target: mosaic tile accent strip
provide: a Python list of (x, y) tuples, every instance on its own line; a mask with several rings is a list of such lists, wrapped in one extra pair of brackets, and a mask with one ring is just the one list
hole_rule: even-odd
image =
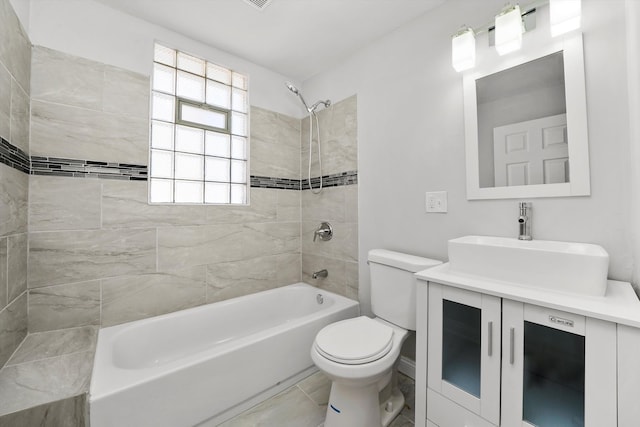
[[(326, 175), (322, 177), (322, 183), (323, 187), (333, 187), (357, 184), (358, 183), (358, 179), (357, 171), (350, 171), (346, 172), (338, 173), (336, 174)], [(311, 180), (311, 184), (314, 189), (319, 187), (320, 181), (320, 177), (312, 177)], [(308, 180), (304, 178), (301, 182), (301, 189), (306, 190), (310, 189)]]
[(0, 138), (0, 162), (6, 165), (16, 169), (24, 173), (29, 174), (30, 168), (30, 160), (28, 154), (16, 146), (12, 144), (3, 138)]
[(301, 182), (300, 180), (281, 178), (270, 177), (256, 176), (251, 176), (250, 186), (254, 188), (267, 188), (276, 189), (297, 190), (301, 190)]
[[(34, 156), (29, 157), (26, 153), (3, 138), (0, 138), (0, 162), (27, 174), (50, 176), (57, 176), (147, 181), (148, 167), (144, 165), (140, 165), (65, 158)], [(309, 190), (309, 184), (306, 178), (301, 180), (251, 175), (250, 180), (250, 186), (254, 188), (262, 188), (296, 190)], [(357, 184), (357, 171), (349, 171), (336, 174), (322, 176), (323, 187), (332, 187)], [(314, 188), (319, 187), (320, 177), (314, 177), (310, 179)]]
[(116, 163), (74, 159), (49, 157), (31, 156), (31, 174), (38, 175), (96, 178), (127, 180), (147, 180), (147, 166), (121, 163)]

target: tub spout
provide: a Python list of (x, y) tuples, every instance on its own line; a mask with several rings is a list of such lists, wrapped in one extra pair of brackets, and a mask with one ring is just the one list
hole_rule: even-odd
[(325, 269), (318, 271), (313, 273), (312, 276), (313, 279), (324, 278), (326, 278), (328, 275), (328, 271)]

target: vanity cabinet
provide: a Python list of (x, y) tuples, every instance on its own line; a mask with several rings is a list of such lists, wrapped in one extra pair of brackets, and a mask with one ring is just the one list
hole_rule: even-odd
[[(617, 408), (616, 323), (501, 297), (463, 289), (429, 281), (427, 296), (427, 327), (418, 324), (418, 333), (427, 333), (427, 366), (426, 416), (430, 426), (447, 427), (479, 426), (568, 427), (578, 426), (597, 427), (617, 425)], [(417, 379), (417, 388), (424, 384), (423, 379)]]

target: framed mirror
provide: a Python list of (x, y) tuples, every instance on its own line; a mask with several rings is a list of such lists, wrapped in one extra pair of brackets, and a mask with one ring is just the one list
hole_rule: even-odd
[(463, 78), (464, 94), (467, 199), (489, 199), (582, 196), (590, 195), (588, 140), (583, 47), (581, 34), (562, 39), (553, 40), (544, 45), (510, 57), (497, 57), (487, 65), (467, 73)]

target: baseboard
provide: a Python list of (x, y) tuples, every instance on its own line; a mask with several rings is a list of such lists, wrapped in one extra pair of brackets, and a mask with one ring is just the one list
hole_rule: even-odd
[(415, 381), (416, 373), (416, 366), (415, 361), (408, 358), (404, 356), (401, 356), (398, 366), (398, 371), (403, 374), (409, 377)]

